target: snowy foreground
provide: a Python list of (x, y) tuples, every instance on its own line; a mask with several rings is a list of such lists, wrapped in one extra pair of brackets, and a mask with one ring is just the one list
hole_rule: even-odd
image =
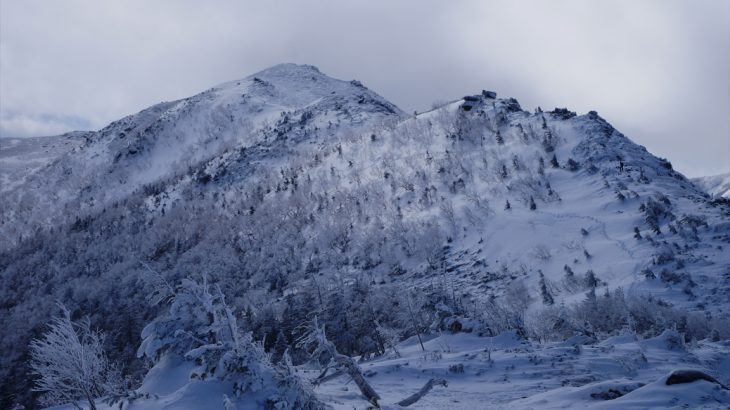
[[(730, 380), (730, 344), (703, 341), (690, 345), (678, 343), (672, 332), (668, 331), (658, 337), (639, 341), (630, 333), (593, 344), (586, 337), (576, 337), (564, 342), (541, 345), (520, 340), (514, 333), (505, 333), (496, 337), (482, 337), (469, 333), (446, 334), (424, 341), (425, 354), (415, 337), (397, 346), (400, 357), (392, 353), (387, 357), (359, 363), (369, 381), (382, 397), (381, 408), (402, 408), (393, 404), (417, 391), (429, 378), (445, 378), (449, 387), (437, 387), (411, 408), (432, 409), (629, 409), (730, 409), (730, 390), (715, 383), (702, 380), (682, 384), (666, 385), (668, 377), (675, 370), (699, 369), (718, 376), (718, 380), (726, 385)], [(195, 366), (191, 362), (167, 359), (151, 371), (138, 391), (150, 395), (122, 405), (126, 409), (144, 410), (163, 409), (224, 409), (224, 395), (230, 391), (230, 385), (216, 381), (189, 381), (188, 376)], [(367, 409), (369, 405), (346, 375), (326, 382), (314, 389), (318, 397), (335, 409)], [(246, 399), (235, 403), (237, 409), (259, 409), (263, 403), (248, 395)], [(301, 369), (302, 375), (313, 380), (320, 371)], [(118, 403), (111, 406), (99, 404), (98, 409), (119, 408)], [(61, 406), (54, 409), (71, 409), (71, 406)]]

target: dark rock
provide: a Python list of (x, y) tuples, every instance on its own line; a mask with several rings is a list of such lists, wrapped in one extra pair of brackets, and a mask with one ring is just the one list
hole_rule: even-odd
[(718, 380), (711, 376), (701, 371), (697, 370), (674, 370), (667, 379), (666, 384), (667, 385), (681, 384), (690, 383), (700, 380), (704, 380), (709, 382), (718, 384), (725, 388)]
[(576, 113), (570, 111), (566, 108), (556, 108), (550, 113), (552, 117), (563, 119), (569, 119), (576, 116)]
[(607, 389), (609, 390), (595, 393), (591, 393), (591, 397), (595, 399), (606, 400), (612, 400), (620, 397), (624, 395), (621, 391), (614, 389)]

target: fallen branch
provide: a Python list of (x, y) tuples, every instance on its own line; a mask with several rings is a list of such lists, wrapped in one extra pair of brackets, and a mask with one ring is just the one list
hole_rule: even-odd
[(447, 381), (444, 379), (430, 379), (418, 392), (401, 401), (396, 404), (400, 406), (406, 407), (415, 403), (423, 397), (436, 385), (440, 385), (447, 388)]

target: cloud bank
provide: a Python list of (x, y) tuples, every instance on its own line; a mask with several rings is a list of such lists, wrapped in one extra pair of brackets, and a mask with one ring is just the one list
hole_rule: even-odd
[(713, 0), (577, 1), (385, 1), (218, 1), (214, 2), (180, 1), (7, 0), (0, 3), (0, 136), (27, 136), (58, 133), (81, 126), (97, 129), (116, 119), (163, 100), (178, 99), (281, 62), (313, 63), (325, 73), (343, 79), (356, 78), (408, 111), (427, 109), (433, 101), (452, 99), (486, 88), (518, 99), (524, 108), (565, 106), (580, 113), (595, 109), (623, 132), (658, 155), (668, 157), (679, 170), (691, 176), (730, 172), (730, 2)]

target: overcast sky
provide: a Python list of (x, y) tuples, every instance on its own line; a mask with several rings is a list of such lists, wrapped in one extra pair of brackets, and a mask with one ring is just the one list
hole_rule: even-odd
[(74, 129), (94, 129), (153, 104), (189, 96), (217, 84), (243, 77), (280, 62), (311, 63), (335, 78), (357, 79), (407, 111), (424, 110), (436, 100), (449, 100), (487, 88), (518, 99), (524, 109), (566, 107), (580, 113), (595, 110), (624, 133), (659, 156), (668, 157), (681, 172), (693, 176), (730, 172), (730, 0), (524, 1), (372, 1), (198, 1), (0, 0), (0, 137), (51, 135)]

